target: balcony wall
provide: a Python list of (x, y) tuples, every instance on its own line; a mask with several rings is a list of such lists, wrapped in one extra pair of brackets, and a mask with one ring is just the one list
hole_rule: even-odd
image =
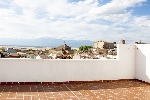
[(136, 69), (136, 78), (140, 80), (145, 81), (150, 83), (150, 44), (140, 44), (136, 45), (136, 63), (135, 61), (136, 67), (135, 66)]
[(68, 59), (68, 60), (59, 59), (55, 60), (46, 60), (38, 59), (40, 60), (28, 59), (0, 59), (0, 82), (56, 82), (75, 81), (85, 81), (104, 80), (108, 80), (127, 79), (135, 79), (137, 75), (136, 71), (135, 70), (135, 63), (138, 59), (135, 59), (136, 55), (136, 45), (118, 45), (118, 59), (101, 60), (97, 59), (91, 60), (93, 59), (72, 60)]

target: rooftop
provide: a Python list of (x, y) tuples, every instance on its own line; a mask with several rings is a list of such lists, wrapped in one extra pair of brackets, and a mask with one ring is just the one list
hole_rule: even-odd
[[(149, 58), (150, 52), (150, 44), (140, 44), (134, 45), (126, 44), (124, 45), (118, 45), (117, 48), (118, 55), (117, 59), (103, 60), (86, 59), (82, 60), (65, 60), (61, 59), (55, 60), (56, 59), (51, 60), (45, 59), (43, 60), (39, 59), (33, 60), (35, 59), (0, 59), (0, 89), (0, 100), (64, 100), (74, 100), (79, 99), (84, 100), (122, 100), (120, 99), (127, 100), (150, 100), (150, 56)], [(143, 81), (137, 81), (141, 79)]]
[(150, 84), (141, 81), (135, 80), (119, 80), (117, 81), (106, 81), (102, 82), (98, 81), (94, 81), (88, 82), (89, 81), (82, 82), (84, 81), (80, 82), (60, 83), (37, 83), (33, 82), (23, 83), (17, 84), (19, 83), (1, 83), (0, 88), (0, 99), (7, 100), (64, 100), (80, 100), (78, 99), (85, 100), (110, 100), (150, 100)]

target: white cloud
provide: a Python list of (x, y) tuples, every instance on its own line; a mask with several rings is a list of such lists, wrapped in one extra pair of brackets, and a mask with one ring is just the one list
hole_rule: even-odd
[[(59, 2), (55, 0), (13, 0), (9, 2), (5, 2), (4, 0), (0, 0), (0, 4), (4, 4), (8, 6), (7, 8), (0, 8), (0, 31), (1, 37), (18, 38), (26, 38), (48, 36), (57, 38), (58, 37), (72, 39), (78, 39), (84, 37), (83, 39), (99, 40), (103, 39), (112, 41), (121, 39), (125, 38), (126, 39), (137, 40), (141, 38), (147, 40), (146, 36), (149, 36), (150, 21), (148, 16), (136, 16), (132, 15), (132, 10), (126, 10), (129, 8), (143, 5), (141, 4), (147, 0), (114, 0), (100, 7), (99, 4), (98, 0), (84, 0), (77, 2), (73, 2), (71, 3), (66, 0), (59, 0)], [(19, 7), (19, 12), (18, 10)]]
[(127, 10), (126, 9), (130, 7), (134, 7), (138, 5), (138, 6), (142, 4), (140, 3), (145, 1), (147, 0), (113, 0), (109, 3), (107, 3), (107, 4), (100, 7), (98, 7), (91, 9), (89, 13), (94, 14), (102, 15), (103, 14), (122, 14), (127, 12)]

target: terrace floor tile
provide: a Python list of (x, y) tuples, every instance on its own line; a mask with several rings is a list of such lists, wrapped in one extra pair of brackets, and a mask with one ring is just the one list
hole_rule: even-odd
[(61, 83), (57, 83), (49, 84), (51, 83), (43, 84), (45, 83), (37, 84), (34, 83), (30, 84), (12, 84), (14, 83), (8, 84), (4, 84), (4, 83), (0, 85), (0, 100), (150, 100), (150, 84), (148, 83), (143, 82), (135, 80), (123, 80), (121, 81), (109, 81), (99, 82), (95, 81), (89, 82), (79, 82)]

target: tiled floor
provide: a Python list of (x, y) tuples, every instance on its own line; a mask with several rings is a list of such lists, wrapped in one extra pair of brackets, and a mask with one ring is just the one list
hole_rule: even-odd
[(51, 84), (49, 83), (35, 84), (28, 83), (19, 85), (14, 83), (15, 84), (1, 84), (0, 87), (0, 100), (64, 100), (62, 99), (67, 100), (150, 100), (150, 84), (134, 80), (124, 80), (124, 81), (104, 82), (80, 82), (60, 83)]

